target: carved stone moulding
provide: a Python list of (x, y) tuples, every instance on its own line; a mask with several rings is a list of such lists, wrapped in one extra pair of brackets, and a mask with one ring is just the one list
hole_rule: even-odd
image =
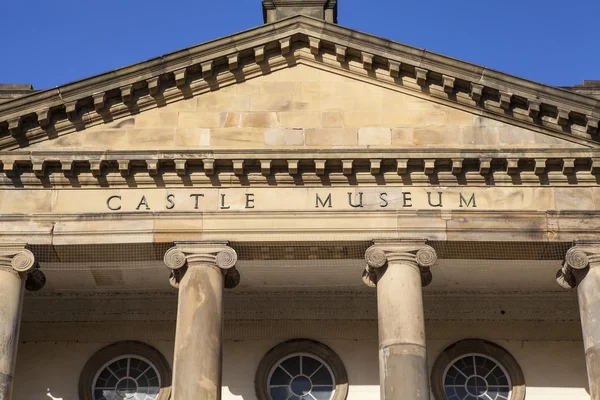
[[(401, 51), (385, 50), (388, 46), (375, 46), (372, 40), (353, 37), (353, 41), (339, 43), (340, 38), (353, 32), (323, 32), (306, 21), (282, 29), (280, 34), (262, 34), (258, 40), (228, 41), (217, 49), (207, 47), (206, 54), (200, 53), (180, 59), (173, 55), (168, 63), (157, 66), (148, 64), (147, 68), (140, 68), (140, 74), (117, 78), (120, 74), (108, 74), (103, 89), (98, 91), (98, 82), (90, 83), (90, 88), (80, 88), (66, 101), (57, 95), (52, 101), (38, 101), (33, 94), (30, 106), (21, 106), (17, 112), (10, 110), (0, 117), (0, 136), (9, 135), (14, 137), (44, 135), (47, 128), (52, 126), (56, 133), (73, 130), (84, 125), (101, 123), (108, 116), (119, 118), (127, 115), (128, 108), (141, 102), (146, 109), (158, 106), (157, 98), (168, 96), (172, 101), (191, 94), (182, 92), (183, 87), (190, 90), (192, 95), (204, 93), (209, 85), (192, 85), (210, 79), (222, 85), (236, 82), (235, 74), (247, 73), (240, 66), (268, 63), (278, 56), (304, 58), (303, 53), (294, 50), (304, 47), (308, 47), (313, 62), (326, 53), (331, 54), (338, 63), (345, 64), (352, 60), (362, 63), (362, 74), (373, 79), (382, 79), (373, 72), (381, 68), (396, 84), (415, 90), (436, 86), (439, 93), (428, 93), (448, 100), (502, 114), (518, 109), (530, 117), (532, 124), (542, 124), (541, 115), (551, 117), (543, 126), (561, 132), (580, 125), (582, 134), (598, 135), (600, 117), (590, 102), (569, 100), (562, 101), (561, 94), (544, 91), (533, 92), (526, 84), (516, 82), (514, 88), (501, 77), (492, 78), (480, 76), (466, 70), (456, 71), (451, 62), (446, 66), (442, 63), (422, 60), (416, 61)], [(402, 75), (411, 76), (417, 87), (404, 85)], [(472, 101), (466, 103), (457, 97), (460, 92)], [(127, 107), (113, 107), (116, 103)]]
[(30, 291), (37, 291), (43, 288), (46, 282), (46, 278), (44, 274), (40, 269), (33, 253), (27, 249), (25, 244), (2, 244), (0, 247), (0, 268), (24, 276), (26, 280), (25, 285), (26, 289)]
[(425, 244), (425, 240), (413, 239), (401, 239), (399, 240), (387, 240), (375, 241), (374, 245), (368, 248), (365, 253), (366, 268), (362, 276), (363, 282), (370, 287), (375, 287), (377, 284), (377, 270), (387, 266), (394, 266), (400, 264), (411, 265), (419, 269), (421, 274), (421, 282), (423, 286), (429, 285), (432, 281), (431, 267), (435, 265), (437, 261), (437, 254), (434, 248)]
[(600, 262), (600, 242), (596, 241), (582, 241), (580, 242), (575, 242), (573, 246), (566, 252), (562, 267), (558, 271), (556, 275), (557, 283), (562, 287), (568, 289), (575, 288), (578, 284), (580, 279), (585, 276), (585, 272), (581, 272), (589, 267), (598, 266)]
[(234, 288), (240, 283), (240, 275), (235, 266), (238, 259), (237, 253), (233, 248), (229, 247), (227, 242), (176, 242), (175, 246), (166, 251), (163, 260), (166, 266), (171, 270), (170, 283), (173, 287), (178, 288), (179, 283), (185, 274), (187, 268), (191, 266), (200, 266), (217, 267), (223, 271), (225, 288)]
[(208, 156), (204, 153), (182, 154), (168, 151), (159, 153), (153, 152), (86, 152), (77, 154), (60, 152), (0, 152), (0, 170), (9, 177), (31, 174), (42, 181), (57, 173), (69, 177), (89, 173), (98, 178), (113, 173), (118, 173), (126, 180), (144, 173), (154, 178), (163, 174), (175, 173), (179, 176), (185, 176), (193, 172), (201, 172), (208, 176), (232, 173), (237, 176), (262, 175), (267, 177), (280, 173), (295, 175), (300, 173), (321, 176), (333, 174), (351, 175), (364, 173), (374, 175), (394, 173), (399, 175), (420, 174), (431, 176), (442, 174), (459, 177), (468, 174), (487, 176), (507, 175), (513, 177), (523, 174), (543, 176), (550, 174), (555, 177), (564, 176), (590, 176), (600, 173), (600, 157), (590, 157), (590, 153), (564, 152), (557, 153), (543, 152), (532, 154), (527, 152), (510, 154), (462, 153), (463, 157), (457, 158), (446, 152), (432, 152), (428, 154), (409, 155), (405, 158), (397, 158), (395, 153), (367, 152), (346, 151), (347, 157), (341, 158), (339, 153), (329, 155), (320, 153), (317, 160), (311, 152), (289, 154), (294, 158), (287, 158), (286, 152), (270, 153), (251, 153), (234, 155), (214, 153)]

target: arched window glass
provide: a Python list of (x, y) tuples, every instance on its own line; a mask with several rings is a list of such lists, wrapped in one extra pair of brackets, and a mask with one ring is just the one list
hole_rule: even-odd
[(458, 358), (448, 365), (444, 375), (444, 389), (448, 400), (476, 400), (480, 399), (491, 400), (506, 400), (510, 398), (511, 390), (511, 383), (508, 374), (502, 365), (495, 360), (487, 356), (480, 354), (469, 354)]
[(111, 360), (104, 365), (98, 372), (93, 383), (94, 400), (119, 400), (123, 399), (142, 400), (157, 400), (161, 386), (160, 377), (156, 367), (148, 360), (138, 356), (132, 355), (125, 355)]
[(331, 400), (335, 392), (335, 379), (330, 367), (322, 360), (316, 356), (305, 354), (292, 354), (279, 361), (274, 367), (270, 374), (268, 387), (271, 400)]
[(333, 350), (323, 344), (311, 340), (297, 339), (279, 344), (270, 350), (261, 361), (257, 369), (255, 380), (256, 393), (258, 400), (346, 400), (348, 393), (348, 380), (345, 368), (341, 360)]

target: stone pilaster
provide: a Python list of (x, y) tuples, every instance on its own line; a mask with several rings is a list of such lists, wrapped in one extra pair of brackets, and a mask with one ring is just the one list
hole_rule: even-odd
[(14, 374), (16, 362), (17, 348), (19, 337), (20, 325), (25, 284), (28, 272), (35, 270), (35, 256), (21, 244), (7, 245), (3, 243), (0, 247), (0, 400), (11, 400)]
[(591, 400), (600, 400), (600, 276), (600, 242), (577, 242), (566, 254), (562, 267), (557, 274), (557, 282), (564, 288), (577, 288), (579, 307), (586, 361)]
[(173, 369), (172, 398), (180, 400), (221, 400), (222, 358), (222, 336), (223, 314), (222, 310), (223, 290), (228, 280), (230, 286), (237, 285), (239, 278), (235, 266), (237, 259), (237, 253), (224, 242), (176, 242), (176, 246), (165, 252), (164, 262), (172, 271), (171, 283), (179, 288), (179, 294)]
[(437, 257), (435, 250), (422, 240), (386, 240), (377, 242), (366, 251), (365, 258), (368, 265), (362, 279), (370, 286), (376, 285), (377, 293), (379, 340), (380, 384), (381, 400), (398, 400), (411, 399), (428, 400), (430, 395), (429, 378), (426, 355), (425, 332), (422, 289), (422, 284), (431, 282), (431, 275), (429, 268), (435, 264)]

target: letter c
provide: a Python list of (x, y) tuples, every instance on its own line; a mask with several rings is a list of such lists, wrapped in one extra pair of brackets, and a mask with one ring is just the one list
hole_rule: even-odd
[(121, 209), (121, 205), (117, 205), (119, 206), (113, 208), (111, 205), (111, 200), (116, 199), (121, 200), (121, 196), (113, 195), (115, 196), (111, 196), (108, 198), (106, 203), (108, 208), (113, 211), (117, 211)]

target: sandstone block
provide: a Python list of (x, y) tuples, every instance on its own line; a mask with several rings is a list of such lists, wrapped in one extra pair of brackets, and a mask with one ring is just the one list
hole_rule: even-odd
[(178, 111), (149, 110), (141, 113), (135, 117), (135, 128), (153, 128), (176, 127), (178, 123)]
[(20, 213), (29, 214), (35, 212), (44, 213), (51, 212), (53, 209), (55, 200), (53, 192), (48, 190), (5, 190), (0, 192), (0, 212), (5, 214), (14, 213)]
[(281, 127), (288, 128), (312, 128), (319, 127), (321, 122), (321, 116), (319, 112), (313, 112), (280, 112), (279, 115)]
[(415, 128), (413, 132), (413, 141), (415, 145), (426, 145), (432, 147), (456, 147), (459, 145), (460, 133), (457, 129), (450, 129), (447, 127), (431, 127), (429, 128)]
[(216, 147), (230, 147), (249, 148), (264, 147), (264, 134), (263, 129), (253, 128), (247, 128), (243, 129), (237, 128), (219, 128), (210, 130), (210, 145)]
[(220, 114), (220, 127), (228, 128), (233, 127), (240, 127), (241, 125), (241, 113), (233, 112), (225, 112)]
[(256, 95), (250, 95), (250, 111), (286, 111), (291, 109), (293, 100), (293, 96), (291, 94), (285, 95), (269, 95), (260, 94)]
[(167, 104), (166, 108), (170, 111), (177, 111), (175, 112), (184, 111), (196, 111), (197, 109), (197, 102), (195, 98), (191, 99), (180, 100)]
[(445, 107), (437, 103), (427, 100), (421, 99), (416, 97), (408, 96), (404, 96), (405, 100), (406, 109), (410, 111), (439, 111), (444, 109)]
[(295, 94), (308, 95), (319, 95), (323, 93), (332, 93), (335, 86), (340, 86), (334, 84), (330, 82), (302, 82), (298, 84)]
[(593, 190), (590, 188), (556, 188), (554, 189), (555, 204), (556, 210), (595, 210), (595, 205)]
[(413, 128), (393, 128), (391, 131), (392, 144), (396, 146), (405, 146), (409, 147), (414, 145), (413, 140)]
[(307, 146), (357, 146), (357, 129), (349, 128), (331, 128), (329, 129), (309, 129), (305, 130), (305, 142)]
[(180, 146), (192, 148), (199, 146), (210, 146), (210, 129), (206, 128), (178, 128), (175, 132), (175, 145)]
[(197, 112), (180, 112), (179, 117), (178, 128), (210, 128), (215, 127), (215, 128), (220, 126), (220, 114), (216, 112), (204, 112), (201, 111)]
[(113, 149), (120, 149), (128, 147), (129, 142), (126, 134), (126, 130), (112, 129), (106, 130), (95, 130), (85, 131), (81, 133), (75, 133), (83, 136), (83, 145), (89, 147), (105, 147)]
[[(252, 81), (244, 81), (244, 82), (233, 85), (234, 88), (235, 86), (235, 93), (239, 95), (241, 94), (246, 95), (259, 94), (260, 92), (260, 83), (254, 80)], [(248, 99), (250, 99), (249, 96)]]
[(52, 139), (35, 144), (30, 147), (37, 148), (75, 148), (83, 146), (84, 135), (75, 132)]
[(251, 127), (270, 128), (279, 126), (279, 121), (277, 113), (273, 112), (247, 112), (241, 114), (241, 119), (239, 125), (241, 127)]
[(484, 146), (499, 145), (499, 140), (498, 133), (487, 129), (484, 127), (464, 126), (466, 127), (460, 127), (460, 143), (464, 145), (479, 146)]
[(356, 127), (367, 126), (376, 127), (382, 125), (382, 116), (381, 112), (369, 112), (353, 111), (349, 110), (344, 113), (345, 126), (349, 126)]
[(391, 145), (391, 128), (359, 128), (358, 133), (358, 145)]
[(295, 93), (298, 89), (298, 84), (294, 82), (261, 82), (260, 87), (260, 92), (262, 95), (283, 94), (291, 94)]
[(356, 92), (347, 94), (344, 104), (344, 108), (349, 111), (354, 110), (364, 112), (378, 112), (383, 111), (383, 104), (382, 99), (380, 95), (366, 95), (365, 93), (361, 93), (358, 91)]
[(270, 146), (304, 146), (304, 129), (293, 129), (271, 128), (267, 128), (264, 132), (264, 141), (265, 145)]
[(319, 70), (314, 68), (302, 65), (298, 65), (290, 68), (285, 68), (272, 75), (276, 75), (276, 79), (280, 82), (302, 82), (319, 81), (320, 77)]
[(319, 105), (321, 111), (341, 111), (345, 110), (344, 104), (345, 100), (345, 96), (340, 94), (331, 94), (322, 94), (319, 99)]
[(425, 111), (404, 111), (403, 116), (404, 121), (402, 126), (426, 127), (433, 126), (447, 125), (447, 112), (444, 110), (429, 110)]
[(473, 114), (463, 111), (448, 108), (447, 113), (448, 123), (449, 125), (472, 126), (473, 124)]
[(231, 112), (236, 111), (247, 111), (250, 107), (250, 96), (246, 94), (229, 94), (218, 91), (201, 95), (197, 99), (197, 112), (204, 112), (208, 111), (213, 112), (223, 112), (227, 111)]
[(481, 116), (473, 116), (473, 125), (477, 126), (494, 127), (501, 127), (506, 126), (506, 123), (500, 121), (485, 117)]
[(321, 98), (324, 97), (319, 94), (293, 94), (293, 101), (291, 106), (291, 110), (306, 111), (321, 111)]
[(139, 129), (134, 128), (130, 129), (127, 129), (127, 134), (129, 145), (129, 147), (139, 148), (140, 147), (145, 148), (149, 147), (159, 149), (164, 147), (171, 148), (174, 144), (175, 128), (153, 129)]
[(321, 114), (321, 126), (324, 128), (340, 128), (344, 126), (343, 113), (340, 111), (323, 111)]

